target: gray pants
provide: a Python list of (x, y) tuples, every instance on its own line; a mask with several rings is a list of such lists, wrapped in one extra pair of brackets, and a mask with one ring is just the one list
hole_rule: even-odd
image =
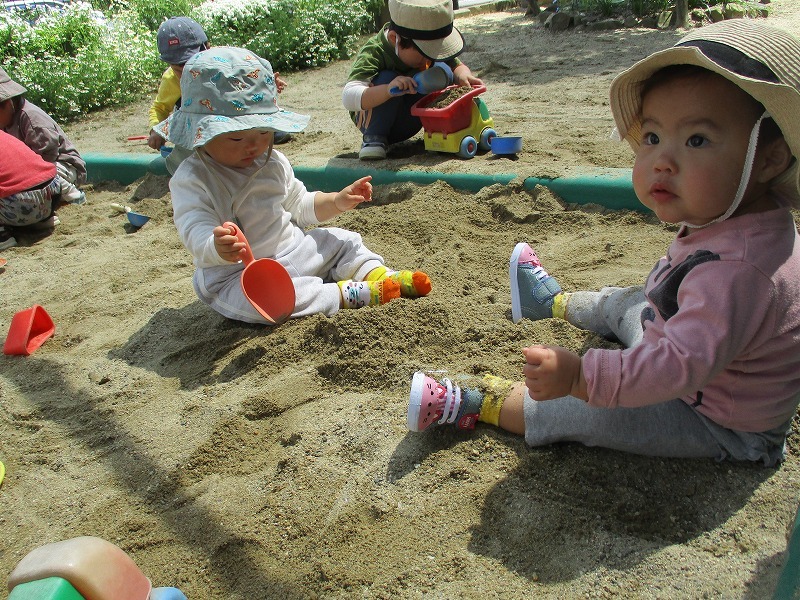
[[(338, 228), (329, 227), (311, 229), (307, 233), (296, 227), (294, 245), (289, 251), (275, 258), (288, 270), (295, 288), (296, 301), (292, 318), (320, 313), (330, 316), (340, 310), (341, 296), (337, 281), (350, 279), (363, 280), (367, 273), (383, 264), (383, 258), (363, 246), (361, 235), (354, 232)], [(196, 270), (193, 279), (194, 288), (199, 298), (225, 317), (251, 323), (268, 324), (266, 320), (249, 302), (243, 292), (240, 281), (245, 265), (240, 263)]]
[[(701, 414), (680, 399), (637, 408), (619, 408), (611, 409), (592, 407), (580, 399), (569, 396), (552, 400), (538, 402), (531, 399), (526, 391), (524, 408), (526, 429), (525, 440), (530, 446), (540, 446), (558, 442), (578, 442), (588, 446), (598, 446), (643, 455), (669, 457), (708, 457), (720, 460), (727, 458), (759, 462), (771, 466), (783, 459), (785, 438), (791, 423), (763, 433), (739, 432), (722, 427)], [(642, 287), (626, 288), (605, 288), (598, 292), (577, 292), (570, 295), (567, 306), (567, 320), (573, 325), (619, 341), (627, 347), (640, 343), (643, 333), (639, 315), (646, 304)]]
[(57, 176), (50, 181), (36, 188), (23, 191), (7, 197), (0, 198), (0, 226), (28, 226), (39, 222), (49, 217), (53, 210), (53, 198), (58, 197), (62, 184), (61, 178)]

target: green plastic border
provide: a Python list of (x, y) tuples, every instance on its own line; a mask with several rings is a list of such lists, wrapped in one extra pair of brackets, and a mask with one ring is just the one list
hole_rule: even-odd
[(794, 600), (800, 598), (800, 506), (799, 506), (790, 538), (787, 547), (787, 559), (778, 581), (773, 598), (775, 600)]
[[(402, 182), (409, 182), (425, 185), (441, 180), (457, 189), (475, 192), (487, 186), (500, 183), (506, 185), (521, 178), (516, 174), (499, 173), (494, 175), (413, 171), (393, 171), (364, 168), (355, 169), (331, 166), (321, 167), (308, 167), (296, 166), (294, 170), (297, 177), (303, 181), (309, 189), (339, 190), (363, 176), (372, 175), (374, 185), (381, 185)], [(590, 169), (586, 168), (564, 177), (555, 178), (537, 177), (526, 177), (523, 181), (524, 189), (531, 189), (538, 185), (546, 186), (567, 202), (579, 204), (595, 203), (611, 209), (647, 210), (638, 202), (632, 187), (631, 169)], [(163, 157), (146, 154), (104, 154), (88, 153), (83, 156), (86, 162), (90, 182), (114, 181), (127, 185), (149, 173), (168, 176)]]

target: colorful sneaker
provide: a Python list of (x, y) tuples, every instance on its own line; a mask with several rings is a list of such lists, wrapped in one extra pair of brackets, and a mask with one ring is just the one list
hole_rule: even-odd
[(410, 431), (419, 432), (436, 425), (453, 424), (456, 428), (464, 430), (473, 430), (479, 419), (485, 395), (477, 389), (465, 389), (445, 378), (441, 383), (421, 372), (416, 372), (413, 377), (407, 414), (407, 426)]
[(521, 242), (516, 245), (510, 259), (509, 273), (511, 286), (512, 320), (516, 323), (524, 317), (533, 320), (538, 320), (552, 317), (554, 299), (562, 290), (557, 282), (542, 266), (538, 257), (529, 245)]
[(461, 403), (461, 388), (446, 378), (441, 383), (421, 372), (417, 372), (413, 375), (407, 414), (407, 424), (409, 431), (420, 432), (431, 426), (446, 423), (453, 423), (457, 416)]

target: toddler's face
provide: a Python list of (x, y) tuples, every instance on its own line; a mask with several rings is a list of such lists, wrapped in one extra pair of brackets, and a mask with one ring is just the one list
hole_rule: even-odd
[[(702, 226), (725, 212), (733, 202), (743, 170), (751, 130), (759, 115), (757, 103), (736, 85), (719, 76), (710, 74), (702, 77), (679, 77), (665, 82), (651, 89), (643, 99), (642, 112), (642, 137), (633, 168), (633, 181), (635, 192), (642, 203), (653, 210), (662, 221), (673, 223), (685, 222)], [(743, 208), (753, 201), (753, 177), (740, 207)]]
[(232, 132), (216, 136), (203, 146), (204, 150), (216, 161), (223, 165), (235, 168), (243, 168), (252, 165), (255, 159), (272, 149), (274, 137), (274, 132), (265, 130), (249, 130)]

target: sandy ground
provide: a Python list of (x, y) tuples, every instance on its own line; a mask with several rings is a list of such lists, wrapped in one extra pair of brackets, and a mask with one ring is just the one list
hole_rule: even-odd
[[(88, 204), (60, 210), (62, 223), (51, 236), (2, 252), (9, 262), (1, 277), (0, 331), (6, 331), (14, 313), (35, 303), (44, 306), (56, 323), (56, 335), (30, 357), (0, 357), (0, 457), (8, 471), (0, 492), (0, 573), (4, 578), (33, 547), (81, 535), (97, 535), (124, 548), (156, 586), (179, 586), (191, 599), (360, 598), (769, 598), (785, 559), (787, 529), (798, 506), (800, 450), (797, 433), (790, 437), (788, 460), (778, 469), (699, 461), (650, 459), (569, 444), (531, 450), (518, 438), (482, 424), (471, 435), (445, 430), (410, 435), (404, 425), (410, 375), (419, 368), (520, 377), (521, 347), (532, 342), (559, 343), (578, 350), (607, 343), (558, 321), (511, 324), (507, 260), (516, 241), (530, 240), (566, 289), (640, 283), (675, 232), (643, 214), (564, 206), (547, 190), (494, 185), (474, 195), (455, 191), (446, 184), (379, 186), (372, 204), (338, 218), (335, 225), (356, 229), (393, 266), (425, 269), (435, 284), (430, 297), (292, 321), (272, 330), (225, 321), (196, 300), (191, 287), (192, 265), (173, 228), (166, 178), (149, 176), (129, 186), (99, 184), (88, 187)], [(523, 135), (525, 149), (514, 159), (483, 154), (469, 160), (425, 152), (419, 139), (395, 148), (383, 168), (545, 176), (585, 167), (630, 167), (630, 150), (611, 141), (607, 89), (614, 74), (651, 51), (673, 44), (678, 34), (635, 29), (615, 32), (550, 34), (517, 10), (458, 19), (469, 46), (463, 58), (488, 84), (484, 97), (499, 133)], [(311, 72), (289, 74), (282, 104), (313, 115), (309, 131), (281, 148), (296, 165), (361, 167), (355, 155), (360, 140), (340, 106), (339, 94), (349, 66), (344, 62)], [(82, 152), (148, 152), (126, 137), (145, 133), (150, 90), (139, 102), (66, 126)], [(774, 0), (770, 23), (798, 31), (800, 5), (789, 0)], [(154, 218), (136, 232), (108, 205), (123, 202)]]

